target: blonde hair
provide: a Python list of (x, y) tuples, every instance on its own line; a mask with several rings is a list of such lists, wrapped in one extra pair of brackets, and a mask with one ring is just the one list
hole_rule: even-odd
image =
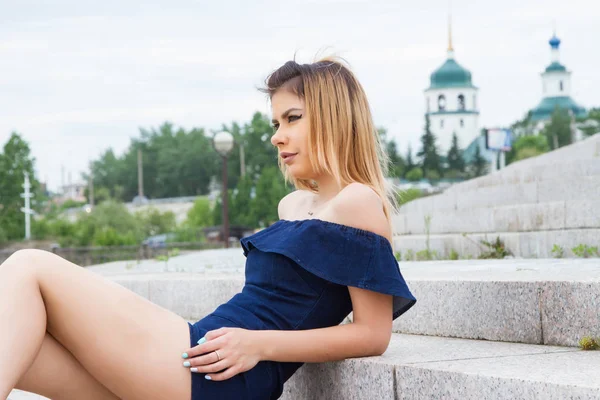
[[(358, 182), (371, 187), (382, 199), (384, 212), (393, 233), (392, 215), (397, 211), (396, 189), (385, 180), (388, 173), (389, 159), (373, 121), (371, 110), (364, 90), (358, 80), (342, 60), (337, 57), (327, 57), (310, 64), (299, 64), (295, 61), (289, 61), (269, 75), (266, 81), (266, 87), (260, 90), (268, 94), (270, 99), (279, 90), (288, 90), (304, 100), (309, 117), (310, 128), (308, 134), (309, 151), (308, 158), (315, 173), (332, 175), (337, 183), (342, 188), (351, 183)], [(314, 181), (289, 176), (282, 159), (278, 158), (279, 167), (283, 174), (286, 182), (291, 182), (295, 188), (308, 190), (318, 194), (318, 187)]]

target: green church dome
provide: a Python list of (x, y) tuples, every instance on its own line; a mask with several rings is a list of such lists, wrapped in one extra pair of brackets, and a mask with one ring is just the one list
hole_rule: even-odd
[(566, 67), (559, 63), (560, 62), (553, 61), (545, 70), (545, 72), (564, 72), (566, 71)]
[(429, 89), (434, 89), (458, 87), (469, 87), (473, 88), (471, 72), (466, 69), (459, 64), (452, 58), (448, 58), (443, 65), (433, 72), (430, 77), (430, 85)]
[(558, 108), (572, 111), (575, 117), (584, 117), (588, 114), (585, 109), (577, 104), (570, 96), (558, 96), (556, 97), (547, 97), (542, 100), (538, 106), (531, 111), (531, 117), (533, 121), (545, 120), (550, 119), (555, 108)]

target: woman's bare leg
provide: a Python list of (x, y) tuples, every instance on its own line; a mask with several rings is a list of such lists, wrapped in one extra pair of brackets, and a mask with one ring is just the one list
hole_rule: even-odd
[(188, 325), (184, 319), (117, 284), (48, 252), (35, 250), (24, 250), (14, 254), (0, 266), (0, 367), (0, 398), (5, 398), (32, 365), (39, 352), (47, 331), (78, 360), (89, 373), (110, 391), (122, 399), (152, 399), (189, 400), (191, 396), (191, 372), (182, 365), (181, 353), (190, 346)]
[(69, 352), (49, 334), (46, 333), (40, 350), (35, 360), (31, 366), (18, 382), (15, 388), (39, 394), (53, 400), (79, 400), (84, 398), (88, 400), (120, 400), (85, 370), (83, 366), (77, 361), (73, 355)]

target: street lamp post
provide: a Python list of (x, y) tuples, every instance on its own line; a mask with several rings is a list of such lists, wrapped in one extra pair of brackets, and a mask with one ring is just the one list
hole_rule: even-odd
[(215, 150), (222, 156), (222, 185), (223, 223), (223, 232), (225, 248), (229, 248), (229, 230), (228, 207), (227, 184), (227, 157), (233, 147), (234, 143), (233, 137), (230, 132), (222, 131), (215, 134), (213, 138), (213, 143)]

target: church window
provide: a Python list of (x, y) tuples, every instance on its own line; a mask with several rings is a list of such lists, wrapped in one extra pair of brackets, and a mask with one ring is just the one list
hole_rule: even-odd
[(563, 83), (562, 79), (559, 83), (559, 87), (561, 92), (564, 90)]
[(477, 108), (476, 95), (473, 95), (473, 109), (476, 110)]
[(444, 126), (444, 121), (442, 118), (440, 121), (440, 128), (442, 128), (443, 130)]
[(460, 119), (460, 127), (464, 127), (464, 120), (462, 119)]
[(463, 94), (459, 94), (458, 97), (458, 109), (462, 111), (463, 109), (464, 111), (466, 107), (465, 104), (465, 97)]
[(438, 97), (438, 110), (441, 111), (445, 111), (446, 103), (445, 95), (441, 94)]

